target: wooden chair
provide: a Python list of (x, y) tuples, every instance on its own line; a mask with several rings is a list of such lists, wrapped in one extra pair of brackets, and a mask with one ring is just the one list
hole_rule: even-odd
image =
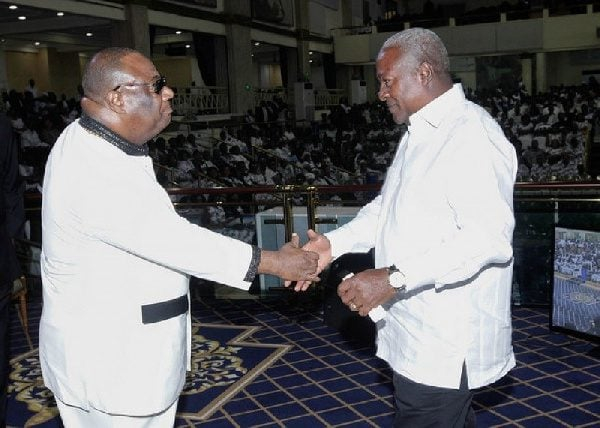
[(20, 322), (27, 340), (30, 349), (33, 349), (33, 346), (28, 327), (29, 328), (27, 308), (27, 281), (25, 276), (22, 276), (14, 281), (11, 299), (15, 302), (15, 306), (19, 317)]
[(31, 241), (23, 239), (15, 239), (15, 248), (22, 270), (22, 276), (14, 281), (13, 285), (12, 300), (13, 300), (25, 335), (30, 349), (34, 349), (32, 340), (29, 331), (28, 313), (27, 304), (27, 297), (29, 288), (35, 285), (36, 281), (39, 277), (39, 254), (41, 250), (41, 244)]

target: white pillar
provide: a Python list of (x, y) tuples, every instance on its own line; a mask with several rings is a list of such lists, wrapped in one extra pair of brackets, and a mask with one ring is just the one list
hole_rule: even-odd
[(546, 55), (543, 51), (539, 53), (536, 53), (536, 71), (535, 69), (537, 84), (537, 92), (547, 92), (547, 84), (546, 61)]
[(526, 91), (530, 94), (532, 94), (532, 58), (521, 58), (521, 74), (524, 87)]

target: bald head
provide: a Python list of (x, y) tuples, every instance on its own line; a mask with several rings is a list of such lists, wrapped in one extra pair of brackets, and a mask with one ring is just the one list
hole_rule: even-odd
[(135, 50), (123, 47), (111, 47), (99, 51), (90, 61), (85, 68), (82, 80), (82, 85), (85, 96), (92, 99), (98, 99), (111, 90), (122, 81), (122, 76), (127, 75), (123, 71), (122, 59), (128, 55), (139, 53)]

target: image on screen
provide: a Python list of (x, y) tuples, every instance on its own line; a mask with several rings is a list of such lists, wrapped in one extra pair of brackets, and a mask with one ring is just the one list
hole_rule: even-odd
[(600, 231), (579, 229), (556, 226), (554, 233), (552, 308), (550, 328), (576, 335), (600, 343)]

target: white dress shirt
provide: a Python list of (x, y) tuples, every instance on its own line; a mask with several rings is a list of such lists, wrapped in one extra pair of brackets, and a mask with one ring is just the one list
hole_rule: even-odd
[(107, 413), (144, 416), (160, 412), (176, 401), (182, 389), (190, 359), (190, 312), (153, 323), (143, 323), (141, 306), (168, 301), (188, 294), (188, 278), (192, 275), (248, 290), (250, 283), (244, 280), (252, 255), (252, 246), (191, 224), (176, 213), (167, 193), (157, 182), (150, 157), (129, 155), (105, 140), (85, 130), (77, 120), (67, 127), (58, 139), (49, 157), (45, 172), (42, 215), (43, 235), (43, 253), (41, 260), (43, 287), (43, 311), (40, 324), (40, 360), (45, 384), (64, 403), (86, 409), (90, 407)]
[(389, 363), (394, 371), (416, 382), (433, 386), (459, 389), (463, 361), (466, 365), (470, 388), (477, 388), (495, 381), (516, 364), (511, 343), (510, 297), (512, 273), (513, 189), (517, 168), (517, 159), (513, 148), (494, 119), (482, 108), (466, 99), (460, 85), (455, 86), (411, 116), (408, 131), (402, 138), (380, 195), (362, 209), (354, 220), (327, 234), (335, 257), (347, 252), (363, 252), (375, 247), (375, 266), (379, 268), (394, 264), (406, 277), (406, 293), (390, 304), (385, 319), (378, 324), (378, 355)]

